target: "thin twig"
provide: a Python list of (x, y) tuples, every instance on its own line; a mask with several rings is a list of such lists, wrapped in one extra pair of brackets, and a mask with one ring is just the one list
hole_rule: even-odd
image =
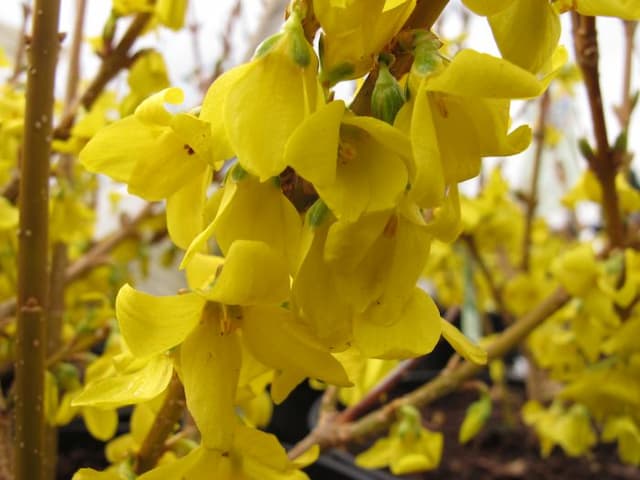
[(28, 2), (22, 2), (22, 23), (18, 40), (18, 43), (15, 52), (13, 73), (8, 82), (15, 85), (18, 81), (23, 71), (23, 66), (27, 41), (27, 26), (31, 12), (31, 8)]
[(103, 58), (98, 72), (78, 101), (74, 102), (72, 106), (62, 117), (54, 132), (55, 138), (65, 139), (69, 137), (72, 126), (79, 107), (82, 106), (88, 111), (110, 81), (123, 69), (130, 65), (132, 57), (129, 52), (133, 44), (142, 33), (147, 25), (151, 17), (151, 13), (141, 13), (136, 16), (131, 23), (117, 46), (112, 50)]
[(545, 140), (547, 118), (550, 105), (550, 94), (548, 88), (541, 97), (537, 122), (535, 129), (535, 138), (536, 142), (533, 160), (533, 165), (530, 186), (528, 196), (526, 200), (525, 227), (523, 241), (521, 267), (523, 271), (528, 271), (529, 266), (533, 220), (538, 203), (538, 185)]
[(614, 109), (621, 127), (623, 131), (627, 130), (629, 125), (632, 109), (632, 100), (631, 83), (633, 67), (634, 38), (638, 23), (637, 21), (627, 21), (623, 21), (624, 29), (624, 41), (625, 45), (624, 50), (625, 57), (624, 66), (621, 104)]
[(620, 154), (611, 148), (608, 140), (607, 129), (603, 108), (598, 66), (599, 56), (595, 18), (580, 15), (572, 11), (574, 45), (578, 65), (581, 69), (585, 86), (587, 91), (597, 151), (587, 159), (590, 168), (594, 173), (600, 184), (602, 192), (602, 205), (606, 230), (612, 247), (621, 247), (624, 243), (624, 227), (619, 207), (619, 202), (615, 186), (616, 175), (621, 162)]
[(231, 53), (231, 49), (232, 45), (231, 41), (231, 37), (234, 27), (237, 23), (242, 11), (242, 4), (241, 0), (236, 0), (236, 1), (231, 11), (223, 33), (220, 38), (222, 43), (222, 51), (215, 64), (214, 70), (209, 78), (204, 82), (206, 83), (200, 86), (202, 91), (205, 91), (211, 83), (221, 75), (224, 71), (224, 65)]

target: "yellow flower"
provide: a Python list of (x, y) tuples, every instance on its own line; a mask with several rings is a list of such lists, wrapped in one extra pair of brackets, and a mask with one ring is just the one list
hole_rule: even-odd
[[(176, 296), (156, 297), (139, 292), (128, 286), (122, 288), (116, 300), (116, 309), (124, 339), (134, 355), (144, 358), (159, 354), (185, 341), (191, 346), (181, 348), (181, 364), (185, 375), (193, 375), (194, 388), (198, 386), (202, 368), (188, 368), (184, 367), (185, 358), (202, 350), (218, 356), (213, 345), (225, 341), (219, 347), (221, 352), (226, 351), (233, 358), (240, 358), (238, 342), (242, 342), (256, 359), (278, 371), (272, 389), (275, 401), (281, 401), (295, 385), (307, 376), (346, 386), (349, 382), (341, 366), (302, 328), (294, 322), (290, 311), (280, 306), (289, 296), (289, 279), (286, 264), (271, 248), (262, 242), (239, 240), (232, 244), (223, 263), (221, 259), (201, 255), (194, 257), (190, 282), (197, 286), (195, 291)], [(209, 343), (202, 343), (207, 331), (214, 332)], [(185, 388), (189, 393), (188, 382), (185, 376)], [(202, 324), (203, 319), (207, 319), (207, 327)], [(235, 361), (227, 360), (231, 366)]]
[(202, 480), (213, 478), (217, 480), (247, 480), (251, 479), (270, 480), (308, 480), (308, 476), (298, 469), (305, 466), (307, 462), (303, 464), (289, 460), (284, 450), (274, 436), (260, 431), (236, 424), (231, 442), (223, 448), (208, 448), (204, 446), (197, 447), (184, 457), (139, 476), (139, 480), (162, 480), (169, 479)]
[[(211, 159), (211, 132), (208, 124), (191, 115), (183, 113), (172, 115), (164, 107), (165, 103), (180, 104), (183, 100), (183, 92), (176, 88), (170, 88), (153, 95), (139, 105), (134, 114), (114, 123), (103, 129), (93, 137), (81, 152), (79, 158), (82, 165), (89, 171), (106, 174), (118, 181), (127, 183), (129, 192), (149, 200), (158, 200), (166, 198), (180, 189), (183, 185), (204, 172)], [(142, 150), (146, 155), (139, 155)]]
[(321, 89), (316, 78), (317, 68), (317, 59), (312, 48), (306, 41), (298, 16), (292, 12), (282, 32), (265, 41), (251, 62), (231, 70), (214, 82), (204, 100), (202, 118), (211, 122), (214, 141), (228, 146), (220, 154), (235, 154), (243, 168), (263, 181), (280, 174), (285, 167), (284, 148), (290, 136), (302, 121), (324, 102)]
[[(189, 247), (182, 262), (182, 267), (187, 266), (195, 253), (206, 251), (206, 243), (210, 237), (214, 236), (217, 244), (225, 255), (228, 251), (235, 240), (254, 240), (266, 243), (286, 261), (291, 273), (294, 271), (297, 260), (302, 225), (302, 221), (296, 209), (283, 194), (276, 178), (261, 182), (247, 173), (237, 165), (228, 176), (220, 193), (219, 204), (214, 218), (203, 231), (201, 226)], [(194, 204), (185, 199), (182, 211), (188, 210)], [(175, 211), (175, 223), (179, 225), (182, 213)], [(171, 213), (171, 201), (167, 212)], [(201, 185), (201, 190), (207, 186)]]
[(408, 140), (401, 132), (384, 122), (371, 117), (356, 116), (346, 112), (343, 101), (335, 101), (324, 106), (306, 120), (292, 135), (287, 146), (286, 155), (287, 162), (303, 177), (312, 183), (321, 198), (339, 220), (355, 221), (364, 213), (384, 210), (396, 206), (407, 185), (407, 172), (405, 164), (409, 162), (411, 150)]
[(438, 206), (444, 199), (446, 186), (472, 178), (478, 174), (482, 157), (512, 155), (525, 149), (531, 140), (530, 127), (521, 126), (510, 133), (509, 99), (535, 97), (544, 90), (547, 80), (539, 81), (534, 75), (502, 59), (466, 49), (457, 54), (451, 62), (438, 70), (425, 74), (413, 72), (408, 80), (413, 96), (400, 110), (394, 124), (410, 137), (414, 162), (410, 171), (410, 197), (424, 207)]
[(414, 407), (406, 405), (401, 408), (400, 419), (391, 427), (389, 436), (379, 440), (370, 448), (356, 457), (355, 463), (361, 467), (374, 469), (388, 466), (394, 475), (400, 475), (436, 469), (441, 461), (443, 446), (443, 435), (439, 432), (432, 432), (421, 426), (420, 414)]
[(529, 401), (523, 406), (522, 413), (524, 422), (534, 428), (541, 442), (541, 452), (543, 457), (549, 456), (554, 446), (559, 444), (569, 456), (576, 457), (584, 454), (596, 443), (597, 438), (593, 430), (587, 409), (583, 405), (577, 404), (573, 405), (566, 411), (559, 402), (554, 402), (549, 409), (545, 409), (536, 401)]
[(602, 441), (609, 442), (617, 440), (618, 444), (618, 455), (622, 461), (628, 464), (637, 466), (640, 465), (640, 429), (637, 423), (628, 415), (615, 417), (607, 419), (602, 434)]
[(145, 52), (141, 55), (136, 57), (136, 61), (132, 65), (129, 70), (127, 80), (130, 90), (129, 94), (124, 98), (120, 106), (120, 113), (122, 117), (132, 114), (138, 105), (146, 98), (152, 94), (169, 87), (169, 79), (165, 63), (161, 54), (155, 51), (151, 50)]
[(377, 55), (400, 30), (415, 7), (416, 0), (316, 0), (313, 3), (314, 14), (321, 24), (323, 31), (320, 48), (322, 67), (321, 79), (328, 85), (332, 85), (342, 80), (352, 79), (360, 77), (369, 71)]

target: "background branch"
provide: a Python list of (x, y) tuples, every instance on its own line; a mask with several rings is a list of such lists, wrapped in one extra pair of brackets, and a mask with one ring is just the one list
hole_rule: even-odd
[(614, 149), (610, 148), (603, 108), (599, 76), (599, 53), (597, 40), (596, 21), (594, 17), (588, 17), (572, 12), (574, 46), (578, 65), (581, 70), (588, 97), (597, 151), (587, 159), (590, 168), (596, 176), (600, 184), (602, 192), (602, 208), (606, 230), (612, 247), (621, 247), (624, 243), (624, 231), (615, 184), (616, 175), (621, 162), (620, 156)]

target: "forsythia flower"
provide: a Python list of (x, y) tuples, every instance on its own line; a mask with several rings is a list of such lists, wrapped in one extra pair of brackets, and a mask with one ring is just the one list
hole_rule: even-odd
[[(176, 88), (169, 88), (151, 96), (137, 107), (134, 114), (112, 124), (106, 127), (93, 137), (81, 152), (79, 158), (83, 166), (89, 171), (105, 173), (116, 180), (127, 183), (129, 192), (149, 200), (158, 200), (166, 198), (180, 189), (185, 184), (205, 171), (210, 161), (211, 132), (208, 124), (191, 115), (182, 113), (173, 115), (164, 108), (164, 103), (180, 104), (183, 100), (183, 92)], [(139, 155), (142, 150), (146, 155)]]
[(264, 42), (251, 62), (231, 70), (214, 82), (204, 100), (201, 118), (212, 123), (213, 138), (225, 147), (213, 156), (215, 161), (223, 160), (235, 154), (243, 168), (263, 181), (270, 177), (279, 175), (286, 166), (284, 150), (289, 137), (302, 121), (324, 102), (322, 91), (317, 79), (317, 59), (311, 46), (307, 43), (297, 14), (292, 13), (282, 31)]
[(356, 457), (355, 461), (357, 465), (367, 468), (380, 468), (388, 465), (393, 474), (400, 475), (435, 469), (439, 465), (443, 447), (443, 433), (429, 431), (421, 425), (420, 413), (413, 407), (406, 405), (401, 408), (401, 418), (391, 427), (389, 436), (379, 440), (370, 448)]

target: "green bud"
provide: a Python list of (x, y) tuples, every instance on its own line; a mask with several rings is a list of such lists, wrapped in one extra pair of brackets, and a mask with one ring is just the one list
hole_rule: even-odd
[(621, 152), (623, 153), (627, 151), (627, 147), (628, 139), (627, 131), (626, 129), (622, 131), (621, 131), (617, 138), (616, 139), (614, 145), (614, 150), (617, 152)]
[(79, 378), (80, 378), (79, 372), (76, 366), (70, 363), (63, 362), (56, 365), (53, 372), (57, 382), (62, 388), (65, 391), (71, 391), (79, 388), (80, 384)]
[(320, 226), (325, 220), (329, 211), (330, 211), (325, 203), (319, 198), (309, 209), (307, 213), (307, 220), (310, 225), (315, 228)]
[(470, 405), (467, 410), (459, 432), (459, 441), (462, 445), (466, 443), (477, 435), (490, 417), (492, 409), (492, 404), (490, 396), (485, 393), (475, 402)]
[(584, 158), (588, 161), (589, 161), (594, 157), (594, 153), (589, 143), (585, 138), (582, 138), (578, 140), (578, 147), (580, 152)]
[(417, 74), (423, 76), (427, 75), (435, 70), (440, 63), (440, 56), (437, 50), (442, 46), (442, 42), (431, 32), (416, 32), (414, 39), (414, 62), (412, 66), (412, 71)]
[(310, 64), (311, 60), (310, 48), (303, 34), (291, 34), (291, 42), (290, 46), (291, 50), (291, 54), (296, 64), (301, 67), (306, 68)]
[(246, 170), (238, 163), (235, 164), (230, 173), (231, 177), (231, 178), (234, 182), (238, 182), (240, 181), (248, 174)]
[(271, 51), (274, 47), (284, 36), (284, 32), (279, 32), (269, 37), (262, 42), (258, 47), (254, 55), (254, 60), (262, 57)]
[(631, 98), (630, 107), (631, 112), (633, 112), (638, 103), (638, 101), (640, 97), (640, 90), (637, 90), (632, 96)]
[(371, 109), (374, 116), (392, 125), (398, 112), (404, 103), (405, 99), (401, 88), (397, 81), (390, 72), (388, 66), (384, 63), (380, 63), (378, 77), (372, 93), (371, 102)]

